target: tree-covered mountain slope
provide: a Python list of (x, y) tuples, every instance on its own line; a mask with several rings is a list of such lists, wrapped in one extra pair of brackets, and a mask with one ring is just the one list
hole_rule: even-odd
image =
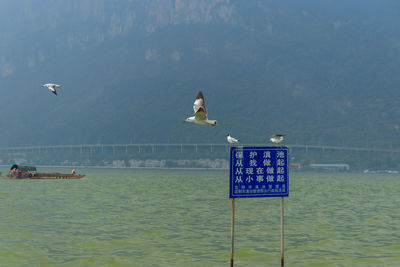
[[(293, 1), (165, 0), (133, 1), (79, 0), (67, 1), (0, 1), (0, 122), (0, 146), (50, 144), (152, 142), (225, 142), (225, 134), (229, 133), (247, 143), (264, 143), (272, 133), (287, 133), (287, 143), (296, 143), (388, 147), (399, 147), (400, 47), (399, 19), (400, 5), (397, 1)], [(218, 127), (210, 127), (187, 124), (182, 121), (193, 113), (192, 105), (198, 90), (203, 90), (210, 119), (218, 119)], [(40, 85), (50, 82), (62, 84), (57, 97)]]

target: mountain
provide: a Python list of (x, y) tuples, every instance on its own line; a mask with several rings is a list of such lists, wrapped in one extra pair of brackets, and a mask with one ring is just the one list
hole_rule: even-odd
[[(381, 2), (370, 0), (307, 1), (163, 0), (134, 1), (100, 0), (42, 1), (24, 0), (18, 1), (6, 0), (0, 2), (0, 122), (3, 127), (0, 133), (0, 146), (53, 144), (136, 143), (225, 142), (225, 133), (229, 133), (247, 143), (265, 143), (273, 133), (287, 133), (287, 143), (388, 147), (399, 147), (400, 113), (398, 106), (400, 94), (400, 34), (397, 29), (400, 21), (400, 2), (392, 0)], [(198, 90), (203, 90), (210, 119), (218, 119), (218, 127), (211, 127), (185, 124), (183, 120), (192, 114), (192, 105)], [(62, 84), (57, 97), (53, 95), (40, 85), (50, 82)]]

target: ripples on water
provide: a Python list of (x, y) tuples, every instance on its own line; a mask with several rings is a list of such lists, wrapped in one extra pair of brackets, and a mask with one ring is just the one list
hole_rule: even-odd
[[(121, 170), (84, 170), (88, 176), (80, 180), (14, 180), (0, 179), (0, 266), (227, 266), (229, 262), (231, 202), (228, 198), (228, 171), (157, 171)], [(292, 173), (290, 179), (290, 197), (285, 199), (285, 259), (288, 266), (400, 266), (400, 175), (322, 174)], [(240, 199), (236, 200), (235, 235), (235, 266), (280, 266), (280, 251), (279, 198), (264, 199)]]

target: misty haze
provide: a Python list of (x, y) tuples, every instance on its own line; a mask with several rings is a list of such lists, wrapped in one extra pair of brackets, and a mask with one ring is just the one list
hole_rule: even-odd
[[(289, 220), (287, 226), (287, 261), (290, 266), (394, 266), (400, 265), (400, 225), (398, 192), (400, 164), (400, 2), (369, 0), (290, 0), (284, 1), (262, 0), (18, 0), (0, 0), (0, 175), (2, 203), (0, 230), (0, 266), (225, 266), (229, 264), (230, 236), (230, 204), (227, 191), (232, 146), (262, 146), (287, 148), (291, 190), (285, 206)], [(238, 240), (236, 257), (238, 266), (279, 266), (279, 198), (238, 202)], [(58, 181), (15, 181), (17, 171), (25, 172), (21, 178), (46, 177), (43, 173), (52, 174)], [(259, 230), (267, 225), (275, 225), (270, 230)], [(259, 182), (265, 181), (259, 169)]]

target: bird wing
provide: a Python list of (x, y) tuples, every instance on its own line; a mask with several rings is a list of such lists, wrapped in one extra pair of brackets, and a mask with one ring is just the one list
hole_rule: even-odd
[(206, 114), (206, 110), (204, 97), (202, 91), (199, 91), (199, 92), (195, 100), (193, 107), (195, 115), (200, 110)]
[(55, 84), (52, 84), (48, 83), (50, 84), (45, 84), (44, 86), (51, 90), (51, 89), (55, 89)]
[(199, 107), (195, 113), (194, 115), (197, 120), (207, 120), (207, 114), (204, 108), (203, 107)]

